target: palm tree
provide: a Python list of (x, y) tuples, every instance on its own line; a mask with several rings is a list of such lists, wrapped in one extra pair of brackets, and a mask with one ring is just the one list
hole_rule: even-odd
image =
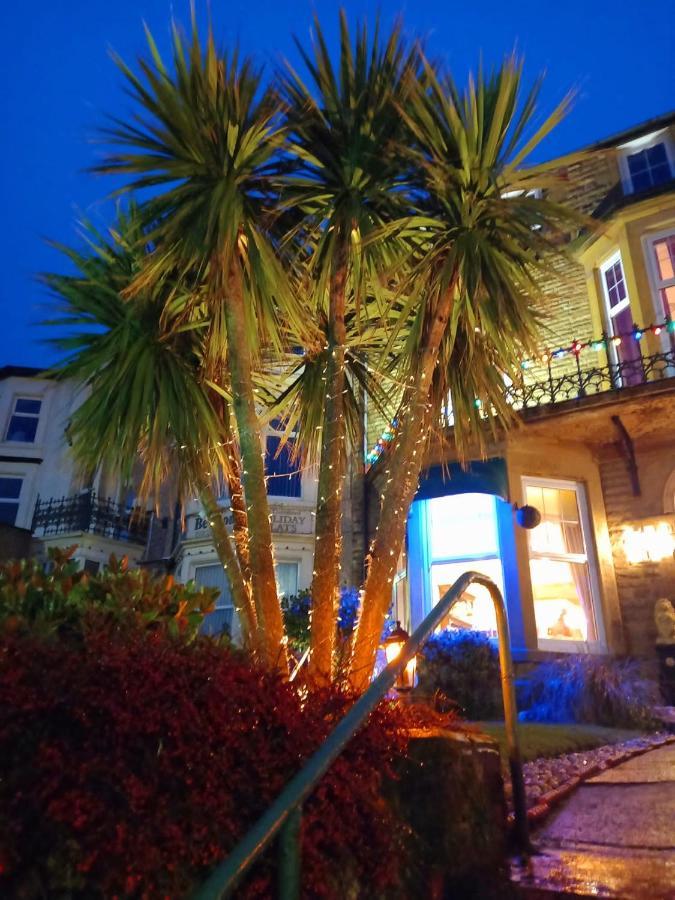
[(407, 283), (408, 301), (399, 320), (405, 332), (405, 348), (398, 361), (398, 374), (404, 386), (397, 418), (399, 426), (387, 459), (378, 530), (374, 538), (352, 661), (352, 682), (361, 689), (369, 680), (391, 598), (392, 582), (405, 531), (407, 512), (416, 490), (426, 442), (450, 395), (454, 416), (454, 435), (461, 453), (466, 450), (468, 436), (480, 437), (487, 423), (508, 423), (513, 415), (505, 399), (505, 377), (516, 378), (519, 359), (535, 350), (539, 322), (535, 309), (541, 272), (559, 250), (560, 226), (570, 223), (571, 213), (546, 199), (527, 195), (529, 186), (542, 186), (541, 174), (522, 169), (524, 162), (568, 110), (569, 96), (536, 128), (534, 120), (540, 81), (521, 103), (522, 64), (512, 57), (492, 76), (479, 75), (463, 92), (426, 62), (424, 77), (415, 84), (409, 105), (400, 109), (415, 139), (410, 154), (415, 167), (420, 219), (408, 230), (416, 248)]
[(165, 278), (156, 291), (147, 288), (128, 301), (123, 295), (145, 265), (149, 252), (137, 206), (131, 204), (129, 210), (120, 214), (108, 237), (85, 223), (86, 253), (62, 247), (75, 274), (47, 274), (42, 277), (58, 300), (58, 313), (47, 324), (67, 329), (65, 335), (51, 340), (67, 356), (53, 371), (61, 378), (74, 378), (86, 391), (85, 399), (71, 417), (68, 431), (74, 457), (82, 470), (91, 474), (104, 464), (123, 484), (132, 482), (139, 457), (143, 465), (143, 478), (138, 489), (141, 499), (158, 501), (168, 482), (174, 484), (178, 500), (185, 501), (197, 492), (210, 522), (216, 551), (227, 573), (246, 645), (255, 653), (258, 639), (255, 612), (250, 594), (218, 504), (214, 485), (233, 476), (227, 447), (232, 439), (213, 401), (223, 400), (205, 385), (201, 376), (203, 346), (202, 327), (166, 328), (165, 311), (168, 299), (180, 306), (185, 290), (191, 296), (195, 288)]
[(397, 244), (389, 226), (408, 212), (405, 182), (408, 167), (401, 149), (404, 126), (396, 106), (420, 59), (415, 49), (407, 48), (396, 25), (384, 41), (376, 28), (372, 40), (363, 24), (352, 41), (345, 14), (341, 11), (339, 57), (334, 67), (320, 24), (315, 20), (312, 53), (297, 45), (309, 77), (308, 86), (288, 64), (280, 87), (287, 104), (288, 151), (298, 164), (287, 180), (282, 204), (299, 212), (299, 220), (286, 239), (298, 242), (300, 260), (307, 270), (315, 316), (321, 322), (326, 340), (319, 358), (323, 366), (307, 369), (305, 382), (321, 371), (319, 392), (321, 441), (312, 596), (310, 675), (319, 680), (331, 679), (340, 572), (342, 488), (346, 464), (346, 421), (347, 321), (356, 333), (367, 298), (383, 301), (385, 274), (393, 268)]
[(172, 67), (168, 69), (148, 31), (150, 58), (139, 60), (139, 76), (117, 59), (137, 108), (131, 122), (117, 121), (103, 133), (115, 147), (96, 171), (133, 176), (126, 189), (152, 189), (152, 195), (142, 207), (147, 220), (153, 223), (152, 236), (162, 248), (135, 282), (135, 291), (159, 280), (166, 270), (195, 271), (204, 277), (210, 326), (205, 360), (207, 376), (226, 365), (242, 463), (241, 473), (248, 516), (250, 567), (258, 626), (265, 640), (264, 657), (268, 666), (287, 670), (282, 614), (277, 594), (260, 425), (254, 387), (254, 372), (260, 352), (268, 346), (278, 351), (284, 344), (284, 327), (291, 322), (301, 332), (300, 305), (290, 290), (272, 233), (281, 150), (285, 137), (278, 96), (262, 86), (260, 74), (248, 59), (218, 54), (210, 26), (203, 49), (193, 16), (191, 39), (173, 25)]

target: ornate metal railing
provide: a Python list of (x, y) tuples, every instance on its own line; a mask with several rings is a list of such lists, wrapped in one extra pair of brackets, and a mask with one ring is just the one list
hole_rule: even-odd
[(115, 540), (126, 541), (143, 544), (147, 543), (150, 515), (147, 511), (137, 508), (128, 508), (109, 498), (101, 498), (93, 491), (85, 491), (73, 496), (44, 500), (38, 497), (33, 515), (32, 528), (33, 533), (44, 537), (82, 532), (95, 534)]
[(508, 386), (507, 395), (509, 401), (517, 410), (543, 406), (586, 397), (593, 395), (643, 384), (658, 382), (675, 377), (675, 349), (648, 355), (640, 354), (639, 358), (593, 365), (582, 364), (577, 354), (574, 361), (574, 369), (558, 373), (555, 357), (550, 357), (546, 363), (547, 376), (532, 382), (524, 376), (521, 380)]

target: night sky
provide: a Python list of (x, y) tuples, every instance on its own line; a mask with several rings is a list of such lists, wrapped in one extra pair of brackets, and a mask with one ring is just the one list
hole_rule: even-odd
[[(3, 130), (1, 167), (3, 216), (0, 363), (42, 366), (54, 360), (52, 351), (40, 344), (46, 330), (34, 324), (47, 315), (47, 297), (34, 276), (41, 271), (62, 267), (61, 258), (44, 243), (47, 238), (66, 243), (76, 241), (76, 221), (82, 215), (102, 226), (111, 219), (110, 181), (84, 172), (102, 154), (93, 139), (106, 114), (123, 115), (131, 107), (121, 88), (121, 78), (108, 53), (111, 47), (129, 62), (145, 47), (141, 21), (146, 20), (162, 49), (167, 47), (170, 15), (189, 23), (189, 0), (21, 0), (2, 0), (0, 18), (5, 60), (1, 103)], [(596, 0), (584, 3), (514, 2), (492, 0), (476, 3), (424, 0), (372, 2), (368, 0), (345, 0), (352, 21), (364, 13), (371, 18), (382, 8), (385, 23), (401, 12), (408, 32), (425, 36), (431, 55), (444, 55), (460, 80), (481, 56), (487, 64), (496, 63), (515, 46), (524, 54), (529, 80), (544, 68), (548, 74), (543, 97), (548, 110), (571, 86), (580, 89), (574, 113), (547, 142), (545, 156), (555, 156), (670, 110), (674, 104), (675, 69), (673, 63), (674, 25), (667, 4)], [(307, 40), (313, 11), (317, 9), (328, 35), (335, 37), (339, 4), (330, 0), (210, 0), (216, 33), (221, 44), (240, 43), (243, 49), (272, 64), (286, 55), (295, 60), (292, 33)], [(206, 2), (196, 0), (203, 22)]]

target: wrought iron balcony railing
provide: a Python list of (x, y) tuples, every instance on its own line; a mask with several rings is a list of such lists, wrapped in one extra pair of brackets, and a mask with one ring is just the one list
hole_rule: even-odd
[[(675, 323), (668, 319), (662, 323), (644, 328), (634, 325), (632, 331), (585, 342), (575, 341), (569, 346), (545, 353), (537, 360), (528, 360), (523, 363), (521, 380), (507, 386), (507, 397), (515, 409), (528, 409), (587, 397), (593, 395), (656, 382), (675, 377)], [(646, 334), (658, 337), (662, 348), (650, 353), (644, 350)], [(590, 361), (588, 351), (595, 352), (595, 359)], [(538, 373), (535, 378), (527, 374), (533, 369)]]
[[(543, 352), (538, 358), (523, 361), (520, 379), (506, 385), (506, 399), (515, 409), (524, 411), (631, 387), (659, 382), (675, 377), (675, 321), (668, 316), (664, 321), (644, 327), (634, 324), (631, 331), (584, 341), (574, 340), (570, 345)], [(397, 424), (396, 419), (385, 428), (377, 442), (366, 455), (365, 463), (367, 468), (374, 464), (395, 437)], [(441, 421), (444, 426), (450, 427), (455, 423), (452, 408), (450, 404), (442, 411)], [(653, 352), (646, 350), (649, 343)], [(480, 401), (476, 399), (476, 405), (480, 408)]]
[(35, 508), (32, 524), (33, 533), (44, 537), (85, 532), (116, 540), (142, 544), (147, 543), (150, 515), (147, 511), (137, 508), (128, 508), (109, 498), (101, 498), (93, 491), (85, 491), (73, 496), (44, 500), (38, 497)]

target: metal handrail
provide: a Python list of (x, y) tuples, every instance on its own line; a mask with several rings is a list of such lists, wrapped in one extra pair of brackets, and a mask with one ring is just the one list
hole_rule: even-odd
[(216, 900), (229, 896), (243, 875), (279, 834), (280, 838), (279, 896), (284, 900), (299, 897), (300, 874), (299, 827), (302, 804), (311, 794), (320, 780), (364, 723), (371, 712), (394, 685), (397, 678), (425, 641), (434, 631), (471, 584), (481, 584), (489, 591), (496, 612), (501, 682), (505, 717), (506, 738), (513, 789), (515, 836), (520, 852), (526, 856), (530, 851), (524, 783), (516, 723), (517, 719), (513, 668), (507, 612), (502, 594), (492, 580), (479, 573), (469, 571), (460, 576), (412, 634), (395, 660), (391, 661), (349, 710), (319, 748), (291, 780), (268, 809), (234, 849), (231, 854), (216, 867), (196, 895), (199, 900)]

